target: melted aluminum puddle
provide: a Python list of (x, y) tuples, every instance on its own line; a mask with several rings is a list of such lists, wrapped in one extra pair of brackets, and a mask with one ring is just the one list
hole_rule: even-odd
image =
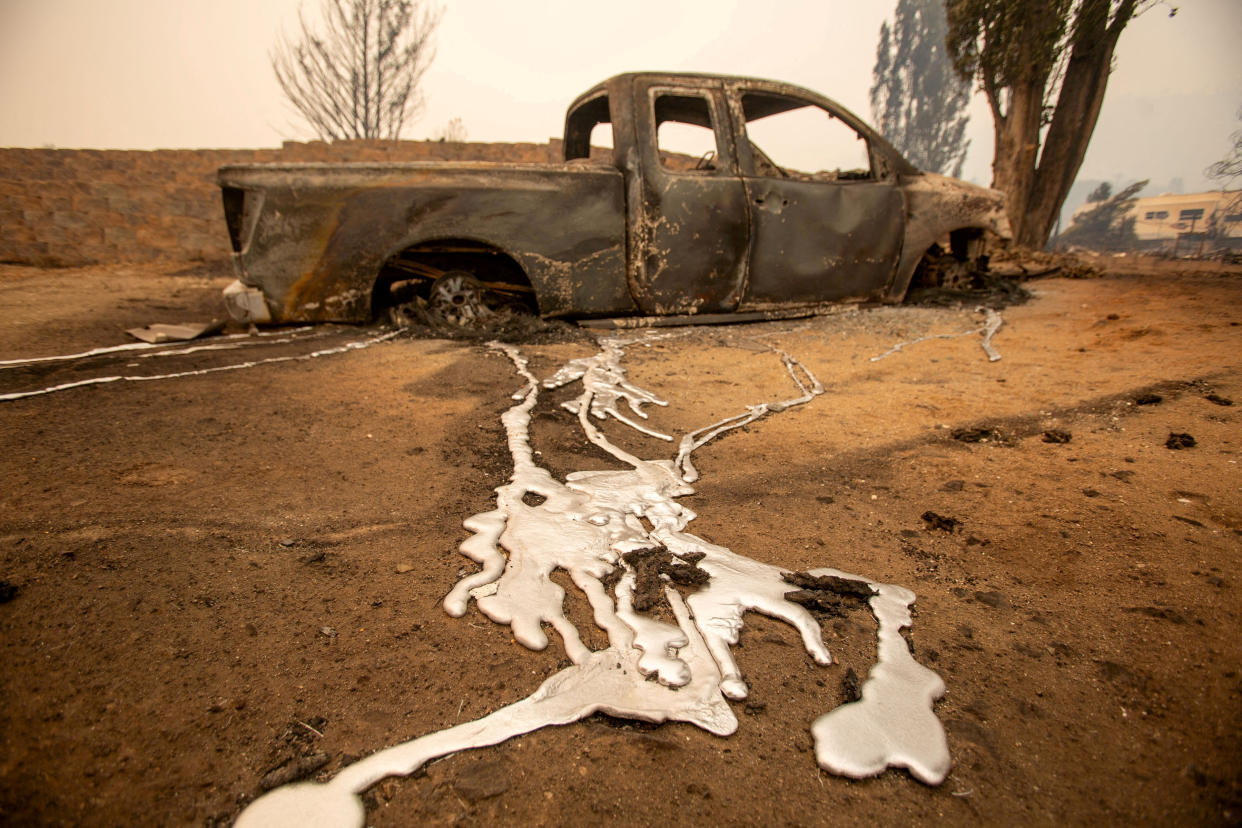
[[(543, 727), (571, 723), (597, 712), (654, 722), (687, 721), (721, 737), (733, 733), (739, 724), (727, 699), (745, 699), (749, 691), (731, 654), (749, 609), (790, 623), (817, 664), (833, 663), (813, 615), (783, 596), (793, 590), (782, 569), (747, 558), (685, 531), (696, 514), (678, 503), (698, 477), (690, 454), (724, 432), (808, 402), (825, 391), (808, 369), (788, 354), (776, 350), (799, 394), (791, 399), (749, 406), (741, 413), (683, 436), (674, 460), (642, 460), (611, 443), (591, 420), (612, 418), (655, 438), (673, 439), (646, 426), (644, 405), (668, 403), (628, 382), (621, 361), (626, 345), (650, 342), (650, 338), (603, 339), (598, 355), (569, 362), (541, 386), (550, 389), (580, 381), (583, 393), (564, 406), (576, 416), (586, 438), (630, 468), (618, 471), (582, 471), (569, 474), (563, 484), (535, 462), (529, 435), (530, 419), (541, 385), (516, 346), (490, 344), (508, 356), (526, 383), (502, 418), (515, 468), (509, 483), (496, 489), (496, 508), (463, 522), (473, 534), (459, 549), (482, 568), (457, 582), (443, 602), (454, 618), (466, 614), (471, 597), (488, 618), (511, 627), (515, 640), (535, 651), (549, 646), (544, 623), (559, 634), (572, 665), (550, 677), (530, 696), (479, 719), (384, 749), (347, 767), (326, 783), (302, 782), (279, 788), (254, 801), (238, 818), (237, 826), (363, 826), (366, 812), (359, 794), (386, 777), (409, 775), (432, 759), (472, 748), (493, 745)], [(912, 591), (827, 568), (808, 572), (868, 583), (875, 593), (868, 601), (878, 623), (877, 662), (863, 685), (860, 699), (818, 717), (811, 726), (818, 765), (831, 772), (862, 779), (901, 766), (924, 783), (940, 784), (951, 764), (944, 731), (931, 707), (946, 689), (938, 675), (916, 662), (899, 630), (911, 624)], [(662, 587), (676, 626), (635, 610), (636, 573), (622, 555), (661, 547), (672, 555), (674, 567), (700, 568), (711, 578), (686, 598), (668, 583)], [(609, 647), (592, 652), (563, 612), (565, 591), (549, 576), (563, 569), (590, 602), (595, 623), (608, 635)], [(611, 596), (605, 583), (620, 570)]]

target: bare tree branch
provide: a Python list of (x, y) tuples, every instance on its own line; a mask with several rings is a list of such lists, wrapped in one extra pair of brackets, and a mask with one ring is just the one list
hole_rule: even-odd
[(421, 79), (434, 57), (433, 38), (443, 10), (430, 4), (433, 0), (322, 0), (322, 21), (317, 32), (299, 11), (300, 38), (295, 42), (283, 36), (270, 55), (273, 70), (287, 98), (322, 140), (399, 138), (406, 123), (413, 120), (422, 108)]

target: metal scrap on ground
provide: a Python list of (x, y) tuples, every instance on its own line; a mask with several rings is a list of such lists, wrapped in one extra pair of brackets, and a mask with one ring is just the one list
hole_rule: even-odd
[(140, 328), (127, 329), (126, 333), (144, 342), (155, 344), (193, 340), (222, 331), (225, 325), (224, 319), (205, 323), (170, 324), (166, 323), (153, 323)]

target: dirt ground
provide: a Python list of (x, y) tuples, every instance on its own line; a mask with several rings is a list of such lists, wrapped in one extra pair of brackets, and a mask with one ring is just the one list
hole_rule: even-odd
[[(800, 321), (689, 330), (627, 350), (630, 379), (673, 403), (652, 413), (653, 426), (676, 435), (792, 391), (770, 344), (799, 357), (827, 386), (825, 396), (725, 437), (694, 455), (703, 477), (685, 504), (700, 515), (688, 530), (739, 553), (793, 570), (832, 566), (917, 592), (916, 656), (942, 676), (949, 690), (936, 709), (947, 730), (954, 768), (942, 786), (929, 788), (899, 770), (860, 782), (817, 771), (808, 725), (842, 700), (845, 668), (864, 674), (874, 654), (874, 625), (861, 614), (824, 630), (838, 665), (817, 667), (785, 624), (751, 614), (736, 653), (753, 690), (734, 736), (720, 739), (685, 725), (650, 726), (599, 717), (440, 760), (413, 778), (384, 781), (368, 794), (370, 824), (622, 824), (1051, 823), (1237, 824), (1242, 822), (1242, 658), (1239, 565), (1242, 549), (1242, 270), (1113, 260), (1104, 279), (1036, 281), (1032, 302), (1007, 309), (994, 343), (1004, 359), (988, 363), (975, 336), (925, 341), (873, 363), (895, 343), (974, 328), (979, 318), (968, 309), (874, 308)], [(499, 416), (521, 384), (507, 360), (479, 344), (401, 338), (347, 353), (150, 382), (119, 381), (0, 403), (0, 578), (16, 590), (0, 588), (0, 822), (17, 825), (225, 824), (258, 792), (265, 773), (321, 754), (323, 776), (377, 749), (478, 717), (527, 695), (565, 662), (559, 644), (531, 653), (475, 610), (451, 620), (438, 603), (471, 562), (457, 554), (465, 517), (487, 510), (510, 469)], [(0, 360), (64, 354), (123, 342), (125, 326), (218, 317), (223, 268), (177, 264), (53, 270), (0, 267)], [(183, 372), (329, 348), (368, 337), (369, 331), (331, 328), (257, 346), (146, 359), (134, 352), (0, 370), (0, 393), (106, 376)], [(548, 393), (537, 408), (532, 441), (553, 473), (613, 466)], [(581, 340), (523, 347), (539, 377), (594, 348)], [(645, 457), (672, 456), (670, 446), (609, 426), (615, 440)], [(954, 532), (928, 528), (926, 511), (961, 521)], [(1193, 435), (1193, 448), (1166, 448), (1170, 433)], [(953, 438), (963, 428), (987, 431), (978, 443)], [(1069, 442), (1045, 442), (1047, 430), (1068, 432)]]

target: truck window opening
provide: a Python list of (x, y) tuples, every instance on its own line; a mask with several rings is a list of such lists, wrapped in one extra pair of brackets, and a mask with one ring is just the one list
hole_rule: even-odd
[(837, 180), (869, 180), (873, 178), (868, 144), (865, 138), (846, 123), (819, 106), (799, 99), (770, 94), (747, 93), (742, 98), (747, 133), (752, 145), (761, 148), (761, 153), (755, 153), (755, 175), (774, 177), (780, 174), (773, 165), (793, 177), (808, 180), (832, 181)]
[(713, 172), (716, 168), (716, 159), (719, 153), (709, 104), (706, 98), (689, 95), (660, 95), (654, 100), (657, 146), (662, 166), (667, 169), (683, 172)]

